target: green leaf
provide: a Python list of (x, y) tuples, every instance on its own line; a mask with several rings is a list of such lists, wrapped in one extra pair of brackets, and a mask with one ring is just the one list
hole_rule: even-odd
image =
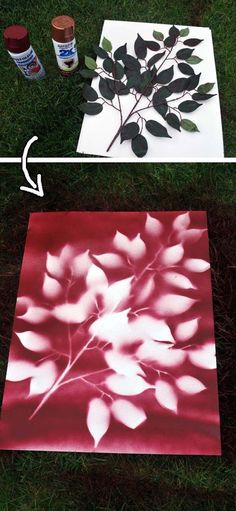
[(136, 55), (139, 59), (145, 59), (147, 54), (147, 47), (146, 43), (139, 34), (138, 34), (137, 38), (135, 42), (134, 47)]
[(169, 90), (170, 88), (171, 93), (177, 93), (182, 92), (186, 89), (189, 79), (185, 78), (179, 78), (171, 82), (168, 86)]
[(190, 91), (191, 90), (196, 89), (196, 88), (198, 84), (200, 79), (201, 73), (200, 73), (197, 75), (195, 74), (191, 76), (190, 77), (188, 80), (187, 87), (186, 85), (186, 90)]
[(138, 123), (132, 122), (131, 122), (122, 127), (121, 132), (121, 143), (126, 140), (132, 139), (136, 137), (139, 133), (139, 127)]
[(195, 38), (191, 38), (193, 39), (188, 39), (184, 41), (183, 40), (183, 44), (187, 46), (194, 47), (200, 44), (203, 40)]
[(215, 83), (213, 83), (207, 82), (207, 83), (200, 85), (197, 90), (200, 94), (206, 94), (214, 87)]
[(189, 28), (183, 28), (185, 29), (181, 29), (180, 32), (180, 36), (183, 37), (187, 36), (189, 33)]
[(172, 113), (168, 113), (165, 118), (166, 122), (173, 128), (179, 131), (181, 131), (180, 128), (180, 121), (177, 115)]
[(169, 47), (173, 47), (176, 41), (176, 38), (172, 36), (168, 36), (164, 41), (164, 45), (169, 48)]
[(79, 104), (79, 109), (84, 113), (88, 114), (89, 115), (96, 115), (100, 113), (103, 109), (103, 106), (99, 103), (84, 103), (80, 105)]
[(122, 56), (126, 54), (127, 54), (127, 43), (125, 43), (125, 44), (117, 48), (114, 53), (114, 59), (117, 60), (122, 60)]
[(165, 52), (164, 50), (164, 52), (157, 54), (150, 58), (148, 62), (148, 67), (152, 67), (154, 65), (164, 56)]
[(106, 78), (106, 81), (109, 87), (115, 94), (120, 95), (125, 95), (129, 94), (129, 90), (126, 85), (122, 82), (113, 80), (108, 78)]
[(172, 138), (168, 133), (166, 128), (155, 120), (148, 120), (146, 123), (146, 129), (153, 135), (157, 137), (165, 137)]
[(165, 40), (164, 39), (164, 36), (161, 32), (157, 31), (154, 30), (153, 32), (153, 36), (156, 40), (161, 41)]
[(203, 101), (208, 100), (217, 95), (215, 94), (204, 94), (194, 93), (192, 96), (193, 99), (196, 100)]
[(87, 78), (93, 78), (98, 77), (98, 75), (95, 71), (87, 69), (83, 69), (79, 71), (79, 73), (82, 77), (86, 79)]
[(102, 48), (97, 45), (93, 45), (94, 53), (95, 51), (96, 55), (102, 59), (104, 59), (108, 57), (108, 55), (106, 51)]
[(164, 100), (162, 101), (164, 102), (155, 106), (154, 107), (157, 112), (165, 119), (168, 109), (168, 106), (166, 101)]
[(98, 99), (98, 95), (96, 91), (89, 85), (85, 83), (83, 87), (82, 94), (85, 100), (90, 101), (96, 101)]
[(97, 65), (94, 59), (90, 57), (86, 56), (85, 57), (85, 63), (86, 67), (90, 70), (94, 70), (97, 69)]
[(187, 60), (192, 54), (194, 50), (193, 50), (189, 48), (185, 48), (180, 50), (176, 53), (176, 57), (180, 60)]
[(189, 132), (199, 132), (198, 128), (195, 123), (188, 119), (182, 119), (180, 124), (183, 129)]
[(123, 55), (121, 60), (122, 60), (124, 64), (128, 69), (133, 70), (140, 70), (141, 66), (140, 62), (134, 57), (130, 55), (126, 54), (128, 55)]
[(183, 102), (178, 105), (178, 109), (182, 112), (187, 113), (193, 112), (194, 111), (202, 105), (196, 102), (197, 101), (188, 100)]
[(124, 69), (122, 65), (118, 62), (115, 62), (112, 72), (113, 76), (116, 80), (121, 80), (123, 78), (124, 74)]
[(102, 47), (105, 51), (110, 52), (112, 51), (112, 43), (105, 37), (104, 36), (102, 43)]
[(113, 68), (114, 64), (114, 62), (112, 58), (109, 57), (105, 59), (103, 63), (103, 67), (106, 72), (111, 73), (112, 73)]
[(154, 101), (159, 102), (157, 103), (163, 102), (160, 100), (165, 99), (171, 95), (172, 94), (168, 87), (167, 86), (163, 86), (154, 94), (153, 99), (155, 95), (155, 97)]
[(146, 139), (143, 135), (139, 134), (133, 139), (132, 140), (132, 149), (135, 155), (139, 157), (143, 157), (146, 155), (148, 148), (147, 140)]
[(157, 76), (155, 81), (157, 82), (155, 83), (164, 84), (169, 83), (172, 79), (174, 75), (173, 64), (171, 67), (160, 72)]
[(101, 77), (99, 83), (99, 89), (101, 94), (103, 98), (110, 100), (114, 99), (115, 95), (114, 91), (112, 91), (107, 82), (106, 79), (105, 79)]
[(184, 74), (190, 76), (194, 74), (195, 74), (193, 68), (187, 64), (183, 62), (182, 64), (182, 62), (178, 64), (178, 67), (182, 74)]
[(174, 26), (172, 26), (169, 30), (169, 35), (174, 38), (177, 39), (177, 38), (180, 34), (180, 32), (178, 28)]
[(159, 51), (160, 47), (160, 44), (154, 41), (145, 41), (147, 48), (151, 50), (152, 51)]
[(194, 56), (190, 56), (187, 60), (188, 63), (194, 65), (200, 63), (203, 59), (200, 58), (200, 57), (193, 55)]

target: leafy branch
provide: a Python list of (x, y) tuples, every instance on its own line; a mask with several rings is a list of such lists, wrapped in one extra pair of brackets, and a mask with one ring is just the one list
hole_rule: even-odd
[[(198, 109), (203, 102), (212, 98), (215, 94), (209, 94), (215, 83), (206, 83), (199, 85), (201, 73), (196, 74), (192, 66), (197, 65), (203, 60), (192, 52), (203, 41), (196, 38), (184, 38), (189, 35), (189, 28), (180, 30), (176, 27), (172, 26), (167, 37), (158, 31), (153, 31), (153, 40), (147, 41), (138, 34), (134, 46), (135, 57), (127, 53), (127, 44), (122, 45), (113, 52), (112, 43), (104, 37), (101, 47), (94, 46), (95, 54), (102, 60), (102, 65), (98, 65), (93, 58), (86, 56), (85, 61), (86, 68), (80, 71), (82, 78), (97, 78), (100, 97), (94, 88), (85, 83), (82, 90), (83, 96), (86, 101), (79, 106), (81, 111), (90, 115), (96, 115), (102, 112), (104, 106), (108, 105), (119, 112), (120, 121), (118, 129), (107, 147), (107, 154), (120, 136), (120, 143), (130, 140), (132, 149), (136, 156), (141, 157), (145, 156), (148, 150), (148, 139), (143, 135), (144, 129), (153, 136), (160, 137), (172, 138), (164, 125), (154, 119), (148, 120), (139, 113), (147, 110), (154, 109), (170, 127), (178, 131), (198, 132), (199, 130), (196, 124), (191, 120), (182, 116), (183, 113), (191, 113)], [(124, 117), (122, 101), (122, 96), (128, 96), (135, 101), (128, 115)], [(174, 78), (177, 70), (184, 76), (179, 78)], [(174, 63), (169, 67), (164, 66), (170, 61)], [(139, 118), (135, 121), (131, 120), (135, 115)], [(189, 96), (183, 101), (179, 102), (184, 96)], [(155, 53), (149, 59), (150, 52)], [(179, 49), (181, 44), (185, 47)]]

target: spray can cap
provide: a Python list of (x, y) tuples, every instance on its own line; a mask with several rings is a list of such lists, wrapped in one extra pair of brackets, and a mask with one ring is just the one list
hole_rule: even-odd
[(13, 25), (6, 28), (3, 35), (5, 44), (5, 46), (7, 50), (13, 53), (21, 53), (27, 50), (30, 46), (29, 34), (27, 28), (21, 25)]
[(59, 16), (52, 19), (51, 26), (52, 38), (57, 42), (63, 43), (71, 41), (74, 37), (75, 27), (75, 22), (73, 18), (69, 16), (64, 15), (60, 16)]

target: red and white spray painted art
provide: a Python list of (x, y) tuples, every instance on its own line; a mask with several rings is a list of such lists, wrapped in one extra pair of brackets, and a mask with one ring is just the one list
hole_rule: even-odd
[(31, 215), (21, 275), (1, 416), (1, 448), (76, 451), (189, 454), (220, 454), (220, 439), (216, 367), (206, 212), (65, 212), (61, 213), (36, 213)]

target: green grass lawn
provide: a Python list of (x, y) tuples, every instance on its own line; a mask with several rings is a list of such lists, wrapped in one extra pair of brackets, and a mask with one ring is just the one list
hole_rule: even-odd
[(222, 434), (223, 457), (113, 455), (68, 453), (0, 452), (0, 511), (192, 511), (236, 511), (235, 499), (236, 494), (235, 433), (234, 385), (235, 333), (233, 321), (233, 275), (235, 271), (235, 243), (236, 173), (232, 165), (226, 164), (181, 164), (175, 165), (141, 164), (99, 165), (87, 163), (80, 166), (47, 165), (30, 167), (33, 178), (38, 171), (42, 173), (45, 195), (43, 199), (18, 191), (23, 182), (23, 175), (19, 167), (0, 165), (0, 206), (2, 213), (0, 237), (2, 241), (0, 290), (1, 326), (0, 371), (1, 391), (3, 387), (19, 277), (29, 214), (33, 211), (94, 210), (151, 210), (206, 209), (208, 213), (216, 342), (217, 346), (218, 372)]
[(83, 114), (77, 109), (81, 99), (80, 78), (78, 74), (68, 79), (60, 77), (56, 64), (50, 36), (50, 21), (53, 16), (63, 13), (74, 16), (77, 24), (76, 34), (79, 52), (93, 56), (91, 49), (93, 44), (99, 41), (104, 18), (111, 19), (152, 22), (159, 23), (208, 26), (212, 28), (223, 122), (225, 149), (225, 156), (236, 156), (236, 98), (235, 94), (236, 38), (236, 0), (168, 0), (147, 0), (143, 2), (131, 0), (121, 0), (116, 2), (107, 0), (96, 2), (92, 0), (43, 0), (39, 2), (31, 0), (19, 0), (15, 2), (5, 0), (0, 7), (0, 33), (9, 25), (15, 23), (25, 24), (29, 28), (32, 43), (46, 69), (47, 75), (44, 81), (29, 84), (20, 74), (3, 47), (2, 36), (0, 40), (1, 79), (0, 84), (0, 156), (20, 156), (26, 143), (33, 135), (39, 136), (39, 142), (32, 149), (32, 154), (39, 156), (71, 156), (76, 154), (76, 148)]

